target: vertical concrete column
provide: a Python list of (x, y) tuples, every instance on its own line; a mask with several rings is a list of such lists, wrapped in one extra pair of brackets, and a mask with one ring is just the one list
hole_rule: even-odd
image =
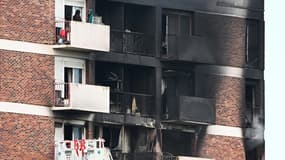
[(155, 104), (156, 110), (155, 108), (156, 114), (156, 118), (155, 116), (156, 123), (155, 127), (156, 127), (154, 131), (155, 131), (155, 146), (154, 151), (157, 153), (155, 158), (156, 160), (160, 160), (161, 159), (162, 151), (162, 139), (160, 117), (161, 119), (161, 86), (162, 74), (162, 70), (161, 66), (155, 68)]
[(161, 26), (162, 8), (160, 7), (156, 7), (155, 14), (155, 23), (156, 21), (155, 28), (155, 45), (156, 43), (155, 48), (156, 57), (160, 57), (160, 53), (161, 47), (160, 42), (161, 44)]
[(86, 83), (89, 84), (95, 84), (95, 55), (94, 53), (90, 53), (88, 60), (86, 60)]
[(99, 135), (98, 135), (101, 139), (103, 136), (103, 127), (101, 125), (99, 128)]
[(94, 125), (92, 121), (88, 121), (87, 124), (87, 138), (90, 139), (94, 139)]
[[(89, 57), (86, 61), (86, 83), (89, 84), (95, 84), (95, 54), (91, 53), (90, 53)], [(87, 138), (90, 139), (94, 139), (94, 126), (93, 121), (88, 121), (87, 124)]]
[(259, 60), (260, 64), (259, 68), (260, 66), (259, 70), (260, 69), (263, 71), (265, 67), (264, 68), (265, 64), (265, 23), (263, 20), (260, 25), (260, 38), (261, 36), (259, 44), (260, 43), (259, 47), (260, 46), (262, 46), (260, 49), (260, 56)]
[[(160, 67), (156, 67), (155, 70), (155, 104), (156, 118), (155, 116), (157, 123), (160, 123), (160, 119), (161, 107), (161, 88), (162, 72), (162, 68)], [(159, 124), (156, 126), (159, 127)]]

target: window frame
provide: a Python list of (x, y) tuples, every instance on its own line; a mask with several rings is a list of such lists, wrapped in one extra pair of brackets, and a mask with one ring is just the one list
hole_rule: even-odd
[[(81, 59), (72, 58), (60, 57), (55, 57), (55, 82), (58, 83), (64, 83), (64, 69), (67, 68), (72, 68), (81, 69), (82, 71), (82, 84), (86, 84), (86, 64), (85, 60)], [(72, 79), (74, 79), (73, 76)]]
[[(194, 30), (194, 19), (193, 12), (188, 12), (176, 10), (172, 10), (164, 9), (161, 16), (162, 17), (161, 24), (161, 45), (163, 49), (164, 47), (165, 49), (165, 53), (162, 49), (161, 54), (167, 56), (169, 56), (169, 46), (170, 48), (169, 40), (169, 36), (174, 36), (177, 40), (177, 37), (188, 37), (193, 36)], [(181, 30), (181, 20), (183, 16), (184, 16), (188, 17), (189, 23), (189, 27), (188, 32), (190, 32), (186, 35), (182, 35)], [(169, 34), (169, 15), (176, 16), (177, 20), (177, 24), (175, 33), (173, 34)], [(177, 53), (177, 47), (176, 40), (175, 41), (174, 45), (176, 46), (175, 50), (176, 50), (174, 55), (178, 54)], [(165, 30), (163, 29), (165, 26)], [(171, 52), (170, 54), (172, 54)], [(165, 17), (165, 20), (164, 19)], [(165, 22), (165, 25), (164, 23)]]
[[(245, 64), (248, 66), (259, 66), (260, 60), (260, 51), (259, 44), (260, 46), (260, 41), (259, 41), (261, 37), (260, 32), (261, 32), (260, 23), (258, 20), (248, 19), (246, 20), (245, 29), (246, 29), (245, 36)], [(252, 35), (254, 34), (256, 42), (249, 41), (253, 38), (249, 36)], [(257, 33), (251, 33), (249, 32), (253, 30), (257, 31), (255, 32)], [(255, 58), (253, 59), (250, 58), (253, 56), (253, 53)], [(255, 43), (252, 47), (251, 43)], [(251, 28), (252, 27), (254, 28)]]
[[(82, 22), (85, 22), (86, 20), (86, 12), (87, 4), (86, 0), (55, 0), (55, 15), (56, 20), (60, 21), (65, 20), (65, 5), (72, 6), (72, 16), (74, 15), (75, 11), (73, 10), (75, 6), (76, 7), (82, 8), (81, 19), (82, 17)], [(61, 27), (65, 28), (63, 26), (59, 26), (57, 27)]]
[[(249, 108), (247, 102), (247, 87), (250, 87), (251, 89), (250, 93), (252, 97), (251, 107), (250, 110), (251, 112), (249, 113), (251, 118), (249, 121), (249, 125), (251, 125), (247, 127), (253, 127), (254, 124), (260, 123), (256, 117), (263, 117), (264, 109), (264, 105), (263, 107), (261, 100), (262, 102), (262, 93), (259, 93), (263, 91), (262, 90), (261, 85), (259, 80), (255, 80), (247, 79), (245, 85), (245, 103), (246, 107), (245, 109), (246, 113)], [(249, 116), (245, 115), (247, 119), (247, 117)]]
[(58, 135), (57, 137), (55, 136), (55, 140), (59, 141), (68, 140), (66, 139), (65, 138), (65, 126), (70, 126), (72, 128), (72, 132), (71, 134), (72, 140), (75, 140), (74, 133), (74, 129), (75, 127), (79, 127), (82, 128), (82, 132), (81, 135), (82, 139), (86, 139), (87, 129), (85, 125), (85, 123), (84, 121), (76, 120), (59, 120), (59, 119), (55, 121), (55, 127), (54, 125), (55, 135)]

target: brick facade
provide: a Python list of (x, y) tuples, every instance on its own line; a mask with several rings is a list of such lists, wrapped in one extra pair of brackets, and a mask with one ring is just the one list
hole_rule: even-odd
[(18, 114), (0, 112), (0, 159), (11, 160), (19, 159), (30, 160), (50, 160), (54, 158), (54, 124), (53, 119), (48, 117)]
[(223, 65), (239, 67), (243, 67), (245, 63), (245, 50), (246, 24), (246, 20), (244, 19), (232, 17), (204, 14), (199, 14), (195, 14), (194, 30), (194, 34), (199, 36), (206, 37), (212, 39), (213, 46), (215, 46), (215, 50), (213, 52), (213, 56), (215, 60), (217, 65)]
[(0, 101), (1, 101), (32, 104), (39, 105), (51, 106), (53, 102), (53, 94), (54, 86), (53, 88), (54, 76), (54, 57), (52, 56), (18, 52), (0, 50), (0, 89)]
[(203, 141), (203, 143), (200, 152), (201, 157), (210, 158), (217, 160), (245, 160), (245, 152), (244, 148), (243, 139), (239, 138), (230, 137), (218, 136), (210, 135), (206, 135)]
[[(2, 50), (0, 49), (0, 101), (30, 104), (45, 106), (52, 106), (54, 98), (54, 83), (55, 63), (54, 56), (48, 55)], [(209, 65), (241, 67), (245, 67), (246, 45), (246, 28), (247, 18), (242, 18), (218, 15), (212, 15), (193, 10), (188, 12), (193, 12), (193, 29), (191, 33), (199, 39), (207, 40), (204, 48), (209, 47), (209, 55), (206, 56), (206, 62), (199, 60), (200, 56), (200, 52), (199, 48), (193, 52), (194, 58), (189, 60), (185, 63), (185, 67), (193, 68), (197, 65), (202, 65), (206, 63)], [(0, 159), (18, 159), (37, 160), (54, 159), (54, 119), (63, 117), (49, 117), (0, 112)], [(45, 44), (51, 48), (55, 41), (55, 0), (0, 0), (0, 39), (4, 39)], [(209, 75), (194, 72), (195, 76), (195, 92), (194, 96), (206, 98), (213, 98), (216, 102), (216, 124), (221, 125), (237, 127), (242, 127), (243, 119), (243, 110), (245, 107), (245, 79), (219, 75)], [(245, 160), (245, 148), (242, 138), (211, 135), (205, 135), (201, 141), (199, 153), (201, 157), (210, 158), (217, 160)], [(149, 58), (142, 57), (142, 61), (139, 65), (146, 67), (145, 64), (155, 66), (154, 70), (164, 69), (164, 62), (159, 57)], [(95, 64), (95, 60), (91, 60), (90, 68), (87, 67), (87, 82), (92, 84), (94, 80)], [(159, 21), (155, 29), (144, 29), (147, 31), (154, 32), (157, 48), (161, 48), (160, 37), (160, 27), (161, 23)], [(86, 134), (87, 138), (94, 138), (94, 122), (88, 122)], [(160, 89), (161, 73), (155, 72), (150, 79), (155, 79), (155, 90)], [(128, 12), (123, 7), (130, 8), (133, 6), (124, 4), (117, 9), (122, 11), (122, 16), (127, 17)], [(86, 0), (86, 12), (91, 7), (95, 5), (95, 1)], [(160, 94), (157, 90), (154, 94), (156, 100), (155, 104), (161, 104)], [(118, 62), (129, 63), (128, 55), (124, 55)], [(161, 16), (159, 11), (155, 9), (160, 7), (153, 7), (153, 17)], [(132, 24), (132, 16), (125, 18)], [(129, 83), (128, 78), (123, 77), (124, 83)], [(115, 63), (117, 59), (110, 59), (110, 62)], [(160, 110), (161, 105), (157, 105), (155, 109)], [(113, 53), (117, 57), (121, 57), (121, 54)], [(109, 61), (106, 57), (102, 56), (104, 61)], [(178, 64), (177, 71), (180, 69), (179, 64), (175, 62), (173, 64)], [(96, 60), (100, 61), (100, 53)], [(108, 15), (111, 20), (116, 18)], [(122, 27), (127, 22), (122, 22)], [(103, 17), (103, 21), (109, 17)], [(141, 24), (143, 31), (145, 26)], [(169, 59), (171, 66), (173, 62)], [(123, 90), (128, 90), (125, 86)], [(180, 123), (176, 128), (180, 128)], [(99, 74), (96, 76), (104, 76)], [(139, 55), (136, 55), (140, 60)], [(133, 23), (140, 23), (135, 21)], [(67, 56), (72, 55), (68, 53)]]
[(198, 79), (197, 81), (197, 85), (199, 89), (196, 92), (197, 96), (212, 98), (214, 98), (216, 102), (216, 125), (222, 125), (240, 127), (242, 126), (243, 113), (243, 109), (245, 105), (245, 93), (244, 89), (245, 83), (244, 79), (237, 78), (233, 77), (220, 76), (210, 75), (197, 75)]
[(26, 1), (20, 0), (0, 0), (0, 14), (1, 12), (0, 19), (0, 39), (7, 39), (21, 41), (35, 42), (36, 43), (51, 44), (55, 41), (55, 22), (54, 18), (55, 0), (24, 0)]

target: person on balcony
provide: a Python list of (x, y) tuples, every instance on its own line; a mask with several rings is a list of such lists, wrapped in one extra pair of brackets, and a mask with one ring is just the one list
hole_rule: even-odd
[(76, 10), (74, 17), (73, 15), (73, 20), (76, 21), (82, 21), (80, 14), (80, 10)]

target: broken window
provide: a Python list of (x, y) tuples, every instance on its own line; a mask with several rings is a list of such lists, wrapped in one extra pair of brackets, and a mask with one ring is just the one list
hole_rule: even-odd
[(192, 143), (194, 134), (193, 133), (178, 131), (180, 130), (163, 130), (162, 135), (162, 151), (165, 153), (170, 153), (171, 155), (178, 156), (191, 156), (192, 152), (192, 151), (195, 146), (192, 146), (193, 142)]
[(148, 143), (147, 134), (147, 130), (146, 128), (136, 127), (128, 127), (127, 130), (130, 134), (129, 133), (130, 139), (130, 147), (131, 151), (129, 152), (134, 153), (147, 152), (147, 141)]
[(162, 105), (162, 109), (163, 115), (164, 115), (166, 119), (170, 114), (174, 115), (178, 114), (177, 106), (176, 101), (177, 103), (177, 97), (182, 96), (193, 96), (194, 94), (194, 77), (192, 72), (190, 71), (167, 70), (163, 72), (164, 84), (164, 91), (162, 97), (163, 100)]
[(145, 115), (149, 115), (154, 113), (154, 106), (153, 108), (154, 100), (154, 69), (147, 67), (142, 67), (138, 66), (117, 64), (110, 63), (96, 62), (96, 84), (105, 85), (110, 86), (111, 90), (110, 100), (111, 112), (116, 113), (124, 113), (141, 115), (141, 114)]
[(264, 143), (255, 148), (251, 150), (247, 150), (246, 153), (246, 160), (264, 160), (264, 152), (265, 148), (264, 147)]
[(154, 41), (155, 31), (155, 27), (153, 27), (155, 24), (155, 7), (137, 5), (122, 3), (111, 2), (100, 0), (96, 2), (96, 10), (99, 15), (103, 17), (103, 22), (106, 24), (111, 26), (111, 33), (110, 38), (111, 42), (110, 47), (111, 51), (116, 52), (134, 54), (153, 56), (154, 54), (155, 43)]
[(107, 127), (103, 127), (103, 137), (105, 141), (105, 146), (109, 147), (109, 148), (113, 149), (117, 147), (118, 147), (119, 141), (120, 132), (120, 128), (118, 127), (113, 127), (109, 126)]
[(249, 80), (246, 83), (246, 100), (245, 119), (245, 127), (249, 127), (250, 128), (263, 123), (263, 109), (261, 106), (261, 90), (257, 81)]

